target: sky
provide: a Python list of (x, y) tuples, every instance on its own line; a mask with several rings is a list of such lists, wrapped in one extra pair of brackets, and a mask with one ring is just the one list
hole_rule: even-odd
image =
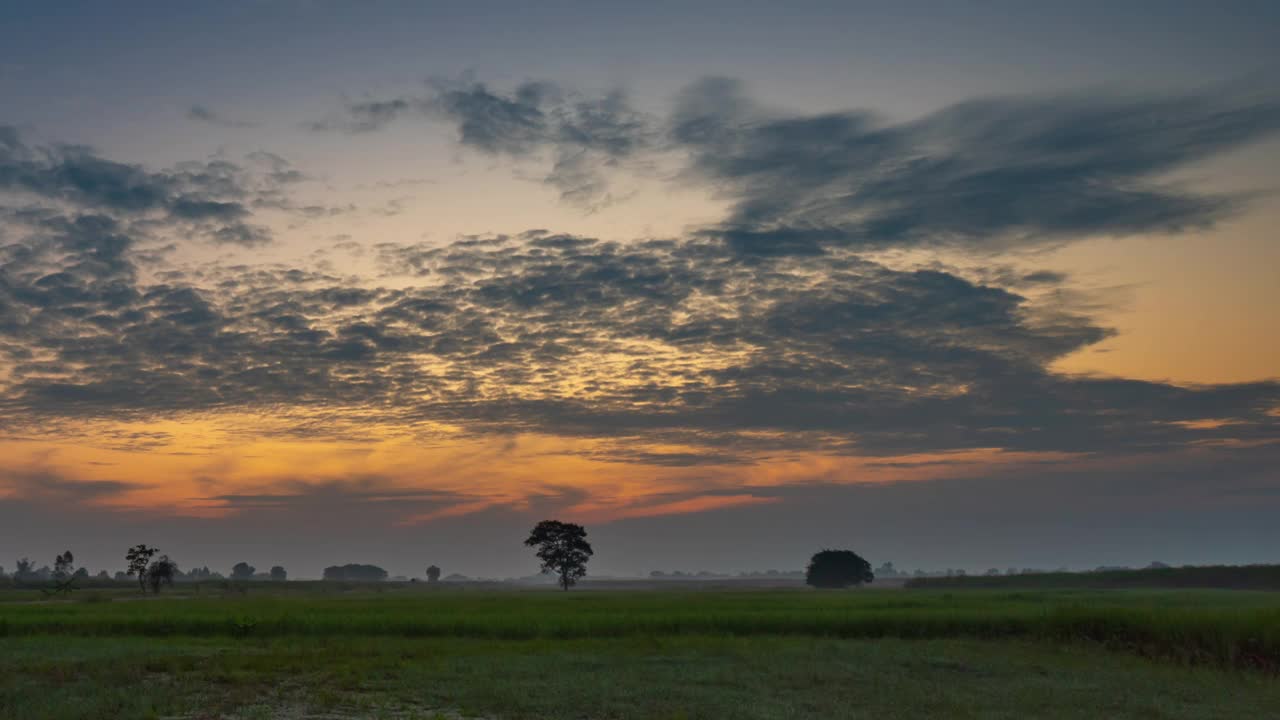
[(118, 569), (130, 544), (155, 544), (185, 566), (284, 565), (294, 577), (317, 577), (326, 565), (362, 561), (416, 577), (430, 564), (471, 576), (518, 577), (538, 570), (522, 540), (537, 520), (555, 518), (588, 526), (595, 574), (799, 569), (818, 548), (852, 548), (876, 564), (922, 569), (1274, 562), (1280, 555), (1280, 241), (1279, 8), (1271, 2), (535, 3), (259, 1), (209, 4), (4, 3), (0, 20), (0, 568), (70, 549), (86, 567)]

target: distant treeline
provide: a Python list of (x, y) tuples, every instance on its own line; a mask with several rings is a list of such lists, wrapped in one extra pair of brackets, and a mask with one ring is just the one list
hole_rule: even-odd
[(1158, 567), (1139, 569), (1110, 569), (1087, 572), (1053, 572), (1000, 575), (985, 575), (914, 578), (906, 582), (907, 588), (943, 589), (952, 588), (1005, 588), (1050, 589), (1084, 588), (1093, 589), (1154, 588), (1208, 588), (1254, 590), (1280, 590), (1280, 565), (1254, 565), (1236, 566), (1219, 565), (1213, 566)]
[(772, 569), (765, 571), (746, 571), (735, 574), (714, 572), (705, 570), (696, 572), (675, 570), (670, 572), (656, 570), (649, 573), (649, 579), (675, 579), (679, 580), (694, 579), (759, 578), (804, 578), (805, 574), (803, 570), (783, 571)]

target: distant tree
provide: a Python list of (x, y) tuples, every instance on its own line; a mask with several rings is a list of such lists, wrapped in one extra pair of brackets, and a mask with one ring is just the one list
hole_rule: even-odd
[(123, 571), (117, 571), (112, 578), (116, 581), (122, 582), (128, 579), (129, 574)]
[(162, 555), (150, 564), (146, 572), (146, 580), (154, 595), (158, 594), (162, 585), (172, 585), (178, 572), (178, 566), (166, 555)]
[(823, 550), (812, 556), (806, 571), (806, 583), (811, 586), (822, 588), (842, 588), (872, 582), (874, 578), (869, 562), (850, 550)]
[(106, 570), (100, 570), (98, 574), (95, 577), (96, 580), (101, 581), (110, 581), (111, 578), (109, 574)]
[(542, 564), (542, 571), (549, 574), (553, 573), (558, 576), (561, 588), (566, 591), (586, 574), (586, 564), (594, 552), (586, 539), (587, 531), (580, 525), (552, 520), (547, 520), (539, 523), (534, 527), (524, 545), (537, 548), (536, 554)]
[(70, 578), (74, 570), (74, 559), (72, 554), (69, 550), (56, 556), (54, 567), (54, 578), (57, 580), (64, 580)]
[(256, 569), (245, 562), (240, 562), (233, 566), (230, 576), (232, 580), (252, 580)]
[(1001, 574), (1001, 571), (997, 568), (990, 568), (984, 573), (988, 576), (997, 576)]
[(221, 574), (211, 570), (206, 566), (194, 568), (187, 572), (185, 576), (189, 581), (198, 581), (224, 578)]
[(20, 581), (33, 579), (35, 573), (34, 562), (25, 557), (17, 560), (14, 575), (14, 579)]
[(74, 570), (74, 557), (69, 550), (56, 556), (54, 568), (50, 576), (52, 583), (51, 587), (41, 590), (46, 596), (70, 593), (74, 588), (75, 582), (83, 575), (87, 578), (87, 572)]
[(441, 574), (441, 568), (433, 564), (427, 568), (426, 575), (429, 582), (434, 583), (439, 581)]
[(144, 593), (147, 585), (147, 573), (153, 556), (159, 551), (155, 548), (151, 548), (142, 543), (129, 549), (126, 555), (127, 565), (127, 575), (132, 576), (137, 575), (140, 588)]
[(331, 566), (324, 569), (322, 579), (332, 581), (367, 582), (378, 582), (386, 580), (388, 574), (386, 570), (374, 565), (352, 563), (341, 566)]
[(282, 582), (287, 580), (287, 571), (281, 566), (277, 565), (272, 567), (270, 571), (270, 577), (272, 581)]
[(892, 577), (897, 577), (899, 574), (893, 563), (887, 561), (874, 571), (874, 574), (879, 577), (891, 578)]

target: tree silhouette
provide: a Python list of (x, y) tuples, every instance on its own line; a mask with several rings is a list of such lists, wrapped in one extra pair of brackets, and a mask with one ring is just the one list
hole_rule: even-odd
[(287, 571), (281, 566), (277, 565), (272, 567), (270, 571), (270, 576), (272, 580), (282, 582), (287, 580)]
[(323, 579), (329, 581), (354, 581), (358, 582), (379, 581), (385, 580), (389, 573), (384, 569), (375, 565), (350, 563), (342, 566), (330, 566), (325, 568), (323, 572)]
[(75, 580), (79, 577), (79, 573), (74, 570), (74, 559), (72, 554), (69, 550), (56, 556), (52, 578), (53, 584), (51, 588), (42, 591), (46, 596), (70, 593), (74, 588)]
[(166, 555), (161, 555), (158, 559), (151, 563), (146, 572), (146, 580), (154, 594), (158, 594), (162, 585), (172, 585), (179, 567)]
[(437, 565), (432, 565), (427, 568), (426, 573), (428, 581), (433, 583), (438, 582), (442, 571)]
[(158, 552), (156, 548), (151, 548), (142, 543), (127, 550), (126, 559), (128, 563), (127, 575), (137, 575), (140, 588), (145, 593), (147, 582), (147, 573), (152, 557)]
[(542, 573), (553, 573), (558, 575), (560, 587), (566, 591), (586, 574), (586, 563), (594, 553), (586, 538), (587, 533), (581, 525), (553, 520), (546, 520), (537, 524), (524, 544), (528, 546), (537, 548), (536, 555), (542, 561)]
[(806, 571), (806, 583), (811, 586), (822, 588), (842, 588), (867, 582), (871, 582), (874, 578), (870, 563), (852, 551), (846, 550), (823, 550), (813, 555)]
[(65, 579), (71, 576), (73, 572), (73, 565), (74, 559), (72, 554), (69, 550), (56, 556), (54, 567), (54, 578), (60, 580)]
[(230, 576), (232, 580), (251, 580), (255, 574), (256, 568), (244, 562), (240, 562), (233, 566)]

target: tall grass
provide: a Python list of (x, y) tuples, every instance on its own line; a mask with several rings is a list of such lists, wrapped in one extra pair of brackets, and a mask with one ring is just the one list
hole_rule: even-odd
[(1277, 670), (1280, 666), (1280, 598), (1272, 594), (1222, 591), (1162, 592), (814, 592), (647, 592), (643, 593), (451, 592), (385, 592), (381, 593), (194, 596), (182, 598), (144, 598), (91, 602), (0, 603), (0, 636), (63, 634), (87, 636), (230, 636), (234, 637), (329, 636), (463, 637), (512, 640), (542, 638), (600, 638), (675, 635), (800, 635), (857, 638), (1012, 638), (1093, 642), (1140, 654), (1188, 662)]
[(992, 575), (913, 578), (906, 583), (908, 588), (957, 589), (975, 588), (1032, 589), (1112, 589), (1159, 588), (1269, 590), (1280, 590), (1280, 565), (1247, 565), (1243, 566), (1193, 566), (1086, 572), (1043, 572), (1008, 575)]

